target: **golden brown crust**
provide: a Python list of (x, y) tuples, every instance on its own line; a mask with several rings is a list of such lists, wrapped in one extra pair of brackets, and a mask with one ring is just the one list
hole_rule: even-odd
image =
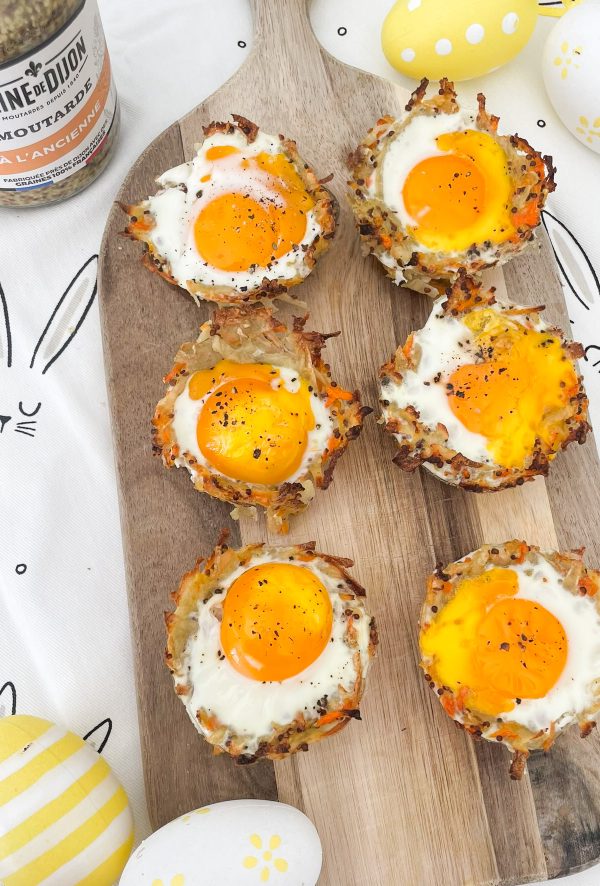
[[(487, 568), (496, 567), (509, 568), (516, 564), (529, 563), (533, 565), (545, 559), (561, 576), (563, 589), (575, 597), (589, 596), (600, 614), (600, 572), (586, 568), (583, 562), (583, 549), (560, 553), (542, 553), (539, 548), (518, 540), (512, 540), (503, 544), (483, 546), (464, 558), (444, 567), (438, 566), (433, 574), (428, 578), (426, 594), (420, 617), (420, 631), (422, 635), (443, 609), (454, 598), (460, 580), (480, 576)], [(428, 683), (439, 699), (446, 712), (474, 738), (501, 742), (514, 752), (509, 774), (514, 779), (521, 779), (528, 755), (533, 750), (549, 750), (556, 738), (570, 723), (561, 726), (553, 722), (550, 728), (535, 733), (523, 725), (510, 720), (510, 712), (497, 720), (482, 712), (466, 707), (464, 696), (441, 684), (437, 679), (435, 661), (422, 655), (421, 665)], [(576, 716), (583, 737), (589, 734), (595, 724), (595, 717), (600, 707), (600, 679), (594, 706)]]
[(450, 256), (440, 252), (424, 252), (410, 233), (405, 230), (399, 217), (389, 210), (381, 197), (370, 194), (368, 183), (394, 137), (417, 115), (456, 114), (459, 109), (453, 83), (445, 79), (440, 80), (438, 93), (426, 98), (428, 81), (423, 79), (406, 106), (407, 113), (400, 121), (388, 116), (380, 118), (364, 140), (347, 159), (351, 175), (349, 197), (365, 252), (373, 254), (380, 259), (388, 276), (407, 287), (435, 297), (443, 292), (447, 284), (455, 279), (461, 267), (471, 274), (480, 274), (484, 269), (503, 263), (522, 250), (533, 237), (540, 220), (540, 212), (549, 193), (555, 189), (552, 157), (543, 157), (519, 136), (501, 136), (497, 134), (498, 117), (488, 114), (485, 108), (485, 96), (478, 94), (479, 111), (476, 120), (478, 128), (488, 133), (500, 146), (506, 154), (510, 176), (514, 186), (511, 210), (516, 229), (514, 236), (500, 244), (474, 244), (468, 249)]
[[(401, 409), (386, 399), (386, 387), (391, 384), (401, 386), (405, 372), (418, 366), (420, 355), (412, 345), (413, 332), (405, 344), (399, 347), (390, 361), (381, 367), (382, 398), (380, 402), (383, 409), (386, 430), (397, 438), (398, 452), (393, 460), (403, 471), (412, 472), (422, 464), (447, 482), (475, 492), (494, 491), (520, 485), (538, 475), (547, 475), (551, 459), (557, 454), (540, 440), (522, 468), (504, 468), (472, 461), (447, 445), (448, 435), (443, 423), (432, 428), (421, 421), (416, 404)], [(461, 271), (457, 279), (439, 310), (444, 316), (460, 318), (474, 309), (496, 304), (494, 289), (484, 290), (480, 284)], [(590, 428), (587, 419), (588, 402), (581, 376), (577, 374), (578, 388), (566, 407), (552, 419), (557, 426), (567, 430), (561, 448), (575, 441), (583, 443)], [(560, 329), (549, 329), (551, 333), (560, 338), (565, 356), (573, 362), (583, 354), (581, 344), (566, 340)], [(543, 306), (523, 308), (514, 304), (509, 309), (520, 315), (534, 329)]]
[[(184, 288), (197, 302), (202, 299), (222, 305), (268, 302), (278, 298), (287, 298), (290, 289), (303, 281), (321, 255), (328, 249), (335, 232), (339, 208), (335, 197), (324, 185), (325, 179), (319, 180), (313, 170), (299, 155), (295, 141), (279, 135), (281, 146), (314, 202), (313, 210), (321, 232), (303, 253), (303, 263), (308, 271), (289, 279), (270, 278), (267, 272), (258, 285), (243, 291), (230, 286), (204, 284), (193, 280), (186, 281)], [(149, 270), (157, 273), (175, 286), (180, 286), (179, 282), (172, 276), (169, 264), (158, 252), (152, 241), (152, 231), (155, 225), (147, 199), (131, 205), (120, 204), (131, 220), (122, 234), (132, 239), (141, 241), (145, 245), (144, 264)], [(212, 122), (202, 129), (206, 138), (218, 132), (229, 134), (240, 131), (249, 145), (255, 141), (259, 131), (258, 126), (240, 115), (232, 114), (233, 122)]]
[(219, 122), (213, 121), (207, 126), (203, 127), (203, 131), (206, 138), (207, 138), (218, 132), (226, 134), (234, 134), (236, 129), (240, 130), (246, 137), (248, 144), (255, 142), (260, 127), (241, 115), (233, 114), (231, 116), (235, 122)]
[[(316, 488), (326, 489), (331, 481), (335, 465), (350, 442), (361, 433), (363, 416), (372, 410), (361, 406), (359, 393), (343, 391), (332, 379), (329, 366), (322, 360), (321, 352), (330, 335), (303, 330), (307, 318), (296, 318), (291, 331), (265, 306), (236, 306), (216, 310), (211, 321), (202, 326), (197, 341), (183, 344), (175, 358), (173, 369), (165, 378), (168, 388), (165, 397), (158, 403), (153, 420), (154, 449), (162, 458), (167, 467), (184, 465), (189, 470), (196, 488), (243, 510), (257, 505), (266, 509), (269, 527), (273, 531), (284, 532), (288, 531), (288, 518), (304, 510), (313, 498)], [(334, 430), (324, 454), (308, 465), (305, 473), (293, 482), (287, 482), (277, 486), (253, 485), (225, 477), (198, 463), (191, 453), (181, 451), (173, 429), (174, 402), (184, 389), (190, 376), (198, 370), (210, 368), (223, 359), (242, 363), (271, 362), (294, 369), (326, 402), (334, 423)]]
[(251, 763), (260, 758), (279, 759), (301, 750), (307, 750), (310, 743), (320, 740), (344, 728), (351, 719), (360, 719), (359, 706), (365, 686), (366, 669), (361, 658), (355, 625), (358, 618), (369, 618), (369, 640), (366, 667), (375, 655), (378, 640), (375, 622), (365, 611), (363, 599), (366, 592), (346, 571), (354, 563), (350, 560), (316, 552), (314, 542), (286, 547), (267, 548), (264, 544), (249, 545), (239, 550), (230, 549), (222, 538), (207, 560), (198, 560), (193, 570), (185, 574), (178, 589), (172, 596), (176, 606), (175, 611), (165, 615), (167, 634), (166, 662), (173, 675), (177, 693), (185, 703), (191, 694), (184, 660), (187, 643), (197, 630), (196, 612), (199, 606), (208, 601), (238, 567), (250, 563), (253, 558), (267, 552), (287, 561), (310, 563), (322, 573), (334, 579), (344, 602), (344, 615), (346, 626), (345, 642), (356, 650), (354, 657), (357, 678), (350, 693), (341, 687), (337, 696), (326, 696), (315, 701), (315, 712), (311, 715), (299, 714), (292, 723), (280, 724), (268, 735), (262, 736), (257, 748), (248, 753), (246, 736), (237, 735), (231, 725), (220, 722), (216, 716), (203, 709), (190, 713), (198, 730), (213, 747), (215, 753), (228, 752), (238, 764)]

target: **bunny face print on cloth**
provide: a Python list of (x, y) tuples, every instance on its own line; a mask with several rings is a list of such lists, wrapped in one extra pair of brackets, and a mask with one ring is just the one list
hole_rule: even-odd
[[(99, 483), (112, 483), (109, 471), (98, 472), (98, 454), (110, 467), (111, 447), (109, 435), (96, 432), (98, 419), (106, 405), (89, 376), (90, 337), (87, 333), (97, 291), (97, 254), (72, 267), (65, 263), (62, 283), (25, 331), (21, 323), (23, 299), (33, 300), (36, 295), (0, 278), (0, 620), (0, 674), (8, 664), (23, 688), (23, 705), (27, 712), (60, 722), (70, 722), (80, 734), (101, 708), (115, 709), (116, 734), (125, 752), (137, 751), (137, 734), (131, 734), (130, 720), (135, 717), (135, 702), (130, 681), (123, 691), (114, 689), (123, 679), (115, 664), (114, 642), (126, 662), (130, 651), (127, 617), (116, 620), (110, 631), (96, 631), (94, 626), (106, 624), (107, 595), (115, 583), (114, 558), (107, 558), (102, 544), (107, 527), (95, 514)], [(7, 687), (0, 698), (0, 706), (7, 715), (17, 706), (10, 701)], [(104, 735), (96, 733), (97, 749), (105, 745), (113, 723), (105, 720)], [(32, 671), (39, 656), (43, 654), (38, 674)], [(98, 359), (93, 371), (103, 378)], [(130, 726), (121, 736), (118, 723)], [(62, 689), (57, 704), (55, 685)], [(2, 831), (2, 810), (0, 805), (0, 835)], [(111, 528), (118, 533), (118, 522)]]
[[(65, 724), (80, 736), (108, 710), (114, 727), (104, 754), (130, 797), (135, 814), (137, 840), (149, 833), (144, 790), (113, 453), (97, 303), (90, 288), (80, 298), (77, 316), (68, 317), (62, 304), (37, 351), (33, 367), (29, 368), (37, 343), (71, 281), (100, 247), (105, 221), (123, 179), (136, 158), (157, 135), (225, 81), (249, 54), (253, 36), (249, 0), (226, 0), (206, 14), (206, 5), (193, 0), (120, 3), (116, 0), (98, 0), (121, 105), (121, 123), (118, 148), (102, 176), (83, 192), (60, 204), (26, 210), (0, 209), (0, 275), (12, 341), (12, 365), (7, 367), (6, 316), (0, 301), (0, 415), (11, 417), (0, 434), (0, 675), (17, 682), (19, 710)], [(94, 260), (82, 274), (93, 284)], [(198, 34), (203, 34), (203, 53), (197, 52)], [(36, 415), (22, 415), (18, 403), (29, 414), (41, 403)], [(166, 65), (151, 62), (160, 55)], [(76, 283), (66, 300), (75, 295)]]
[[(11, 390), (9, 385), (2, 385), (0, 397), (0, 434), (13, 432), (30, 437), (35, 437), (42, 410), (43, 384), (41, 378), (51, 367), (75, 337), (91, 306), (97, 292), (97, 254), (84, 263), (60, 297), (39, 338), (33, 346), (30, 359), (20, 368), (17, 394), (20, 398), (12, 403), (7, 392)], [(0, 281), (0, 361), (6, 369), (13, 369), (13, 346), (8, 301)], [(3, 461), (7, 454), (3, 449), (1, 456)], [(22, 448), (14, 453), (18, 457), (22, 452)], [(19, 441), (13, 441), (15, 450)], [(4, 449), (9, 445), (3, 441)], [(3, 402), (2, 395), (8, 398)]]

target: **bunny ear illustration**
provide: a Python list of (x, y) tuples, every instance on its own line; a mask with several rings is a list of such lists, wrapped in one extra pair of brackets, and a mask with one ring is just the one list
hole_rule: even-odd
[(15, 715), (16, 713), (17, 701), (15, 685), (11, 681), (7, 681), (0, 689), (0, 717)]
[(563, 280), (583, 307), (587, 310), (595, 303), (600, 302), (600, 281), (588, 257), (580, 244), (572, 233), (566, 226), (547, 210), (542, 210), (542, 220), (549, 237), (555, 257), (560, 269)]
[(0, 283), (0, 363), (5, 363), (9, 368), (12, 364), (12, 341), (7, 301), (2, 287)]
[(87, 742), (100, 754), (103, 750), (112, 732), (112, 720), (109, 718), (105, 718), (82, 738)]
[(60, 298), (49, 319), (36, 345), (31, 359), (30, 368), (33, 368), (37, 361), (43, 364), (43, 375), (65, 350), (74, 338), (84, 321), (94, 300), (97, 289), (97, 255), (93, 255), (79, 270)]

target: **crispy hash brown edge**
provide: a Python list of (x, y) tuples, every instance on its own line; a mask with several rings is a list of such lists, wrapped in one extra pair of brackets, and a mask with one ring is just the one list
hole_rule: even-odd
[[(328, 249), (335, 232), (339, 209), (336, 198), (324, 185), (332, 176), (319, 180), (314, 171), (299, 155), (295, 141), (279, 135), (281, 146), (315, 203), (314, 210), (317, 221), (321, 230), (311, 245), (304, 251), (303, 260), (310, 273), (320, 255)], [(298, 274), (293, 278), (283, 280), (269, 278), (266, 274), (259, 285), (244, 292), (233, 287), (207, 285), (191, 280), (181, 287), (187, 291), (198, 304), (200, 300), (207, 300), (222, 305), (264, 302), (279, 298), (286, 298), (288, 290), (303, 281), (307, 275)], [(131, 220), (122, 234), (131, 239), (140, 241), (146, 246), (141, 262), (151, 271), (158, 274), (174, 286), (181, 286), (171, 274), (169, 263), (158, 254), (151, 241), (151, 234), (155, 224), (146, 199), (134, 204), (120, 204)], [(232, 114), (233, 122), (213, 122), (203, 129), (205, 139), (218, 132), (232, 135), (236, 130), (243, 134), (249, 144), (254, 142), (259, 131), (259, 127), (239, 115)]]
[[(491, 136), (504, 151), (514, 186), (511, 210), (516, 232), (511, 238), (497, 245), (489, 241), (471, 246), (465, 251), (449, 256), (442, 252), (421, 252), (419, 244), (403, 226), (397, 215), (391, 211), (380, 197), (372, 197), (368, 192), (367, 184), (377, 166), (381, 164), (389, 144), (417, 115), (433, 116), (458, 113), (459, 107), (453, 83), (444, 78), (440, 81), (438, 93), (427, 99), (426, 94), (429, 80), (423, 79), (406, 106), (406, 113), (399, 121), (390, 116), (381, 117), (347, 160), (351, 175), (348, 197), (362, 242), (364, 254), (372, 254), (379, 258), (388, 276), (401, 285), (434, 297), (442, 294), (447, 284), (455, 279), (460, 267), (472, 274), (479, 274), (485, 269), (505, 262), (525, 248), (540, 222), (540, 214), (548, 195), (555, 189), (553, 159), (540, 154), (524, 139), (517, 135), (501, 136), (497, 133), (499, 118), (486, 112), (485, 95), (478, 93), (477, 127)], [(491, 249), (495, 254), (493, 261), (488, 257)]]
[[(488, 566), (506, 567), (527, 562), (536, 563), (544, 559), (563, 576), (563, 588), (574, 596), (589, 596), (600, 613), (600, 572), (586, 568), (583, 562), (583, 549), (562, 553), (542, 553), (539, 548), (516, 539), (498, 545), (484, 545), (463, 559), (443, 568), (439, 566), (428, 579), (426, 594), (420, 617), (420, 636), (455, 595), (457, 586), (462, 579), (480, 576)], [(434, 659), (421, 657), (421, 665), (427, 682), (438, 698), (445, 711), (477, 741), (482, 738), (503, 743), (513, 754), (509, 772), (512, 779), (518, 780), (522, 777), (529, 753), (534, 750), (548, 751), (557, 737), (570, 723), (559, 729), (553, 721), (549, 731), (533, 732), (524, 726), (510, 721), (510, 711), (502, 718), (490, 719), (489, 715), (465, 707), (465, 700), (460, 691), (456, 693), (436, 679)], [(596, 724), (594, 718), (600, 709), (600, 674), (599, 676), (596, 702), (590, 709), (580, 713), (577, 720), (582, 737), (588, 736)]]
[[(418, 366), (418, 356), (412, 352), (413, 332), (404, 345), (399, 347), (390, 361), (381, 367), (382, 398), (380, 402), (383, 412), (386, 432), (403, 437), (401, 442), (397, 441), (399, 450), (393, 460), (403, 471), (412, 472), (421, 465), (432, 466), (434, 473), (446, 467), (444, 481), (474, 492), (495, 491), (520, 485), (538, 475), (547, 475), (550, 463), (555, 453), (540, 443), (531, 455), (523, 468), (500, 468), (473, 461), (447, 446), (448, 431), (441, 422), (434, 429), (421, 422), (418, 410), (412, 404), (403, 409), (393, 406), (385, 397), (386, 384), (402, 385), (404, 372)], [(574, 361), (583, 356), (583, 349), (580, 344), (566, 340), (559, 328), (549, 328), (548, 332), (560, 339), (565, 356), (573, 362), (578, 381), (577, 391), (556, 421), (568, 429), (568, 434), (562, 444), (561, 450), (572, 442), (584, 443), (590, 427), (587, 421), (588, 403), (582, 380)], [(495, 304), (494, 288), (484, 291), (479, 283), (462, 272), (448, 293), (441, 309), (446, 316), (458, 318), (475, 309)], [(535, 318), (543, 310), (543, 306), (523, 308), (515, 305), (514, 313)]]
[[(202, 326), (197, 341), (183, 344), (175, 358), (175, 364), (164, 380), (168, 386), (167, 393), (157, 405), (152, 423), (153, 448), (167, 467), (186, 465), (197, 490), (237, 506), (233, 517), (256, 505), (266, 509), (269, 530), (279, 532), (288, 532), (288, 518), (303, 511), (314, 497), (315, 488), (326, 489), (330, 484), (335, 466), (350, 442), (360, 434), (363, 418), (372, 409), (361, 406), (359, 391), (349, 392), (342, 389), (332, 380), (329, 366), (322, 360), (321, 353), (327, 339), (339, 333), (323, 334), (303, 330), (307, 318), (295, 318), (291, 332), (266, 306), (241, 306), (217, 309), (212, 319)], [(325, 399), (334, 423), (334, 430), (324, 453), (307, 466), (306, 472), (296, 480), (275, 486), (254, 485), (228, 478), (200, 464), (190, 452), (182, 451), (176, 439), (173, 424), (175, 402), (184, 389), (190, 376), (200, 369), (211, 368), (224, 358), (240, 362), (273, 362), (294, 369)]]
[[(370, 629), (368, 655), (370, 664), (375, 654), (378, 641), (375, 621), (364, 609), (365, 590), (346, 572), (354, 561), (316, 552), (314, 542), (291, 546), (272, 547), (254, 543), (238, 550), (229, 548), (223, 537), (206, 561), (199, 559), (194, 569), (184, 575), (178, 590), (171, 596), (177, 607), (174, 612), (165, 614), (167, 633), (166, 663), (174, 678), (176, 691), (184, 703), (192, 691), (183, 662), (187, 643), (197, 629), (196, 613), (200, 604), (209, 600), (227, 577), (237, 568), (250, 563), (254, 557), (266, 551), (280, 557), (304, 563), (315, 562), (321, 570), (344, 586), (340, 593), (346, 604), (346, 642), (351, 646), (357, 646), (354, 613), (368, 618)], [(246, 753), (243, 737), (235, 734), (229, 726), (203, 709), (197, 710), (194, 724), (203, 737), (213, 746), (214, 753), (228, 752), (238, 764), (252, 763), (261, 758), (280, 759), (296, 752), (308, 750), (309, 744), (327, 737), (343, 729), (351, 719), (360, 719), (359, 705), (365, 684), (360, 652), (357, 648), (354, 657), (357, 677), (352, 692), (341, 692), (337, 701), (327, 696), (316, 701), (317, 716), (308, 720), (300, 712), (293, 722), (279, 725), (263, 737), (255, 753)]]

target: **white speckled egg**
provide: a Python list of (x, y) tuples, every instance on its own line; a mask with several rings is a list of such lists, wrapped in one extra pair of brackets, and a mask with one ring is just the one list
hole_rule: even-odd
[(141, 844), (130, 858), (118, 886), (236, 886), (260, 886), (266, 882), (276, 886), (315, 886), (321, 869), (322, 851), (319, 836), (312, 822), (295, 807), (275, 802), (259, 800), (232, 800), (203, 807), (166, 824)]
[(600, 0), (588, 0), (581, 5), (571, 9), (556, 23), (547, 40), (542, 61), (543, 78), (548, 96), (559, 118), (571, 133), (585, 145), (600, 154)]
[(133, 822), (127, 796), (104, 759), (78, 736), (45, 720), (29, 716), (16, 715), (0, 719), (0, 883), (4, 886), (37, 886), (41, 884), (67, 886), (84, 883), (108, 886), (117, 882), (133, 846)]
[(485, 74), (501, 66), (518, 54), (528, 41), (534, 29), (538, 13), (537, 0), (398, 0), (385, 19), (382, 30), (382, 48), (391, 65), (408, 77), (438, 79), (445, 76), (454, 81), (465, 80)]

